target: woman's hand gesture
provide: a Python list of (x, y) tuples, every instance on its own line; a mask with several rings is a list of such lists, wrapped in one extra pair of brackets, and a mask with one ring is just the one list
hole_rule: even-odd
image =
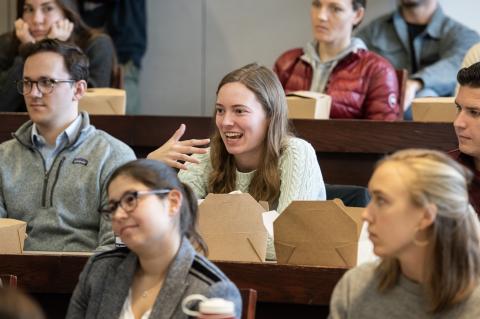
[(206, 145), (210, 142), (210, 139), (193, 139), (182, 141), (179, 139), (184, 135), (186, 128), (185, 124), (181, 124), (180, 126), (169, 140), (159, 148), (148, 155), (147, 158), (162, 161), (172, 167), (187, 170), (185, 163), (180, 163), (179, 161), (194, 163), (198, 164), (199, 160), (191, 156), (191, 154), (203, 154), (207, 152), (207, 149), (198, 147)]

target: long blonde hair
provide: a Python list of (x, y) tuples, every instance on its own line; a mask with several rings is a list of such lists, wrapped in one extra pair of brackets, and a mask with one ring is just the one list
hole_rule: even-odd
[[(428, 230), (428, 238), (430, 245), (427, 259), (430, 264), (426, 266), (424, 275), (426, 279), (423, 285), (427, 298), (430, 312), (437, 313), (468, 298), (479, 283), (480, 273), (480, 226), (478, 218), (473, 208), (469, 203), (468, 190), (468, 185), (472, 177), (472, 173), (442, 152), (430, 150), (411, 149), (397, 152), (381, 161), (379, 165), (389, 162), (395, 162), (405, 166), (413, 172), (414, 177), (406, 183), (413, 204), (418, 207), (424, 207), (429, 204), (435, 204), (437, 208), (437, 215), (435, 220)], [(380, 276), (379, 291), (384, 292), (395, 286), (401, 272), (398, 258), (383, 258), (377, 269)]]
[[(217, 94), (225, 84), (237, 82), (242, 84), (255, 94), (256, 98), (262, 106), (269, 120), (269, 124), (263, 150), (262, 160), (253, 177), (249, 187), (249, 192), (255, 199), (267, 201), (272, 205), (277, 201), (280, 191), (280, 176), (278, 167), (279, 159), (286, 142), (286, 138), (291, 135), (289, 129), (286, 100), (284, 91), (276, 75), (269, 68), (253, 63), (231, 72), (224, 77), (218, 85)], [(208, 187), (208, 192), (215, 193), (227, 193), (235, 190), (236, 176), (236, 167), (233, 155), (228, 153), (217, 129), (211, 138), (211, 161), (213, 169), (209, 176)]]

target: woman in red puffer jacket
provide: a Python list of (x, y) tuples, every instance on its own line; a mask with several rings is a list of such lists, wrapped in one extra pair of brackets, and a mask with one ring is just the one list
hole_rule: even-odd
[(298, 48), (290, 50), (279, 57), (275, 64), (274, 68), (286, 92), (300, 90), (308, 90), (325, 93), (332, 97), (331, 118), (349, 118), (383, 120), (394, 120), (398, 118), (399, 111), (398, 98), (398, 84), (395, 71), (388, 61), (375, 53), (368, 51), (364, 43), (359, 38), (352, 38), (352, 30), (360, 23), (363, 18), (367, 0), (313, 0), (311, 11), (312, 26), (315, 39), (307, 44), (304, 49)]

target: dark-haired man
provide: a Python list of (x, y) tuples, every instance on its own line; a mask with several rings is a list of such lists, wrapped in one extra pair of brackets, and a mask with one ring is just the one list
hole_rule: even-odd
[(468, 49), (480, 39), (476, 32), (457, 22), (444, 14), (437, 0), (399, 0), (399, 8), (392, 13), (383, 16), (373, 21), (357, 34), (365, 43), (369, 49), (387, 58), (396, 69), (407, 69), (410, 75), (406, 88), (404, 106), (406, 119), (411, 119), (411, 111), (409, 107), (413, 99), (417, 96), (452, 96), (455, 88), (455, 76)]
[(458, 73), (457, 78), (459, 85), (459, 90), (455, 100), (458, 110), (458, 114), (454, 122), (455, 131), (458, 139), (459, 149), (451, 153), (451, 156), (472, 170), (474, 177), (470, 186), (470, 199), (477, 212), (480, 212), (480, 61), (467, 68), (461, 69)]
[(135, 158), (133, 151), (126, 145), (89, 124), (88, 113), (78, 113), (78, 102), (84, 94), (87, 87), (86, 80), (88, 76), (88, 59), (78, 47), (55, 40), (48, 39), (31, 45), (25, 52), (24, 77), (17, 82), (18, 91), (24, 96), (30, 120), (24, 124), (13, 134), (14, 138), (0, 145), (0, 216), (18, 219), (26, 221), (28, 237), (25, 242), (25, 250), (84, 251), (109, 248), (114, 240), (110, 224), (105, 220), (101, 219), (98, 210), (107, 198), (105, 186), (109, 176), (115, 168), (126, 162)]

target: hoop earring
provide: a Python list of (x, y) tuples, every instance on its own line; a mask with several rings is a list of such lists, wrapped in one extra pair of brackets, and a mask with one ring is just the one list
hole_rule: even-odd
[(417, 228), (414, 235), (413, 242), (416, 246), (423, 247), (427, 246), (429, 243), (429, 241), (427, 240), (419, 240), (417, 239), (417, 235), (420, 229), (417, 226)]

